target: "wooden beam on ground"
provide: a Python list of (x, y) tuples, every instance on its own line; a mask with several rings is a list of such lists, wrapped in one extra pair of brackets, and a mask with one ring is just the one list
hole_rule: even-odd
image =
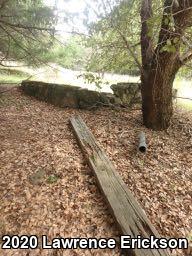
[[(137, 238), (139, 235), (143, 238), (150, 238), (150, 236), (154, 236), (160, 239), (160, 236), (153, 226), (150, 222), (145, 213), (139, 204), (133, 196), (131, 192), (127, 187), (120, 176), (117, 172), (109, 159), (104, 152), (97, 143), (92, 133), (91, 133), (81, 117), (77, 116), (70, 119), (71, 124), (81, 148), (90, 166), (93, 170), (96, 177), (97, 181), (104, 196), (110, 207), (111, 212), (113, 215), (120, 229), (121, 235), (129, 235), (133, 238)], [(167, 250), (153, 249), (136, 249), (127, 251), (128, 256), (168, 256), (169, 254)]]

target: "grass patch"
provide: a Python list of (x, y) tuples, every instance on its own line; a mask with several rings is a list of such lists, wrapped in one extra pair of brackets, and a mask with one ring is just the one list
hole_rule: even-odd
[(24, 71), (16, 69), (10, 68), (1, 68), (0, 71), (0, 75), (6, 75), (10, 76), (8, 75), (23, 76), (30, 76), (30, 74)]
[(22, 80), (26, 79), (28, 77), (14, 76), (13, 75), (11, 76), (1, 75), (0, 73), (0, 83), (3, 83), (1, 84), (6, 83), (14, 83), (18, 84), (22, 82)]
[(177, 96), (180, 97), (187, 98), (191, 98), (189, 99), (182, 99), (178, 98), (176, 102), (178, 106), (179, 106), (183, 108), (188, 110), (192, 110), (192, 81), (184, 79), (176, 79), (175, 83), (174, 84), (174, 88), (178, 90)]
[(183, 108), (187, 110), (192, 110), (192, 100), (189, 100), (185, 99), (187, 100), (183, 99), (177, 99), (177, 104)]
[(23, 80), (28, 78), (31, 75), (28, 73), (20, 70), (9, 68), (11, 69), (6, 68), (2, 68), (1, 70), (0, 68), (0, 83), (19, 83)]

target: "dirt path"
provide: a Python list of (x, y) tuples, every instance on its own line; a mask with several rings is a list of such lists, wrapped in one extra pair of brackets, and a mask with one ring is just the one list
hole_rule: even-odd
[[(77, 145), (68, 123), (69, 116), (76, 114), (81, 114), (85, 121), (109, 156), (127, 184), (145, 209), (150, 219), (163, 236), (187, 237), (192, 229), (192, 159), (191, 155), (192, 149), (191, 117), (184, 116), (179, 113), (174, 118), (172, 127), (166, 132), (153, 132), (142, 127), (140, 112), (117, 111), (108, 109), (102, 109), (91, 112), (57, 108), (22, 95), (19, 91), (12, 91), (0, 97), (0, 217), (0, 236), (7, 234), (11, 235), (24, 234), (41, 236), (46, 235), (51, 239), (55, 237), (118, 237), (118, 231), (97, 187), (91, 171), (87, 166)], [(0, 251), (0, 255), (70, 255), (119, 255), (120, 251), (97, 250), (93, 251), (88, 250), (60, 251), (42, 250), (38, 249), (33, 251), (17, 250)], [(137, 153), (137, 133), (141, 129), (146, 131), (149, 148), (145, 156)]]

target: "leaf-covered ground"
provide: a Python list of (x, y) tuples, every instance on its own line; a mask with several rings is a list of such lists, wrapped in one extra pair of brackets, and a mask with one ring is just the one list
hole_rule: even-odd
[[(171, 127), (165, 132), (155, 132), (147, 129), (142, 126), (140, 111), (116, 110), (105, 108), (92, 111), (65, 109), (58, 108), (25, 96), (21, 92), (14, 90), (0, 95), (0, 236), (7, 234), (12, 235), (47, 235), (50, 239), (56, 237), (115, 237), (119, 235), (118, 230), (97, 187), (95, 180), (83, 157), (68, 123), (69, 117), (75, 114), (80, 114), (106, 152), (126, 183), (145, 210), (151, 221), (163, 237), (189, 237), (192, 229), (192, 113), (176, 112)], [(4, 256), (9, 255), (19, 256), (36, 255), (119, 255), (120, 251), (116, 249), (112, 251), (106, 250), (94, 250), (55, 251), (38, 249), (33, 251), (17, 250), (1, 250), (0, 255)], [(146, 155), (137, 152), (138, 134), (140, 130), (145, 131), (148, 145), (148, 150)], [(177, 252), (177, 255), (184, 255), (183, 252)]]

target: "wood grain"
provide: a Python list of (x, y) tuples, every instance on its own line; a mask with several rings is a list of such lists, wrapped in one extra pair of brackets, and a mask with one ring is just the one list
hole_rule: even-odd
[[(80, 146), (87, 160), (89, 165), (93, 171), (98, 183), (101, 190), (118, 225), (122, 235), (129, 235), (133, 238), (137, 238), (138, 234), (139, 235), (144, 238), (149, 238), (150, 236), (161, 237), (156, 230), (150, 222), (145, 213), (124, 182), (105, 153), (100, 147), (97, 143), (96, 140), (80, 116), (70, 118), (71, 124)], [(168, 256), (169, 254), (168, 250), (152, 249), (135, 249), (127, 251), (127, 255), (132, 256)]]

